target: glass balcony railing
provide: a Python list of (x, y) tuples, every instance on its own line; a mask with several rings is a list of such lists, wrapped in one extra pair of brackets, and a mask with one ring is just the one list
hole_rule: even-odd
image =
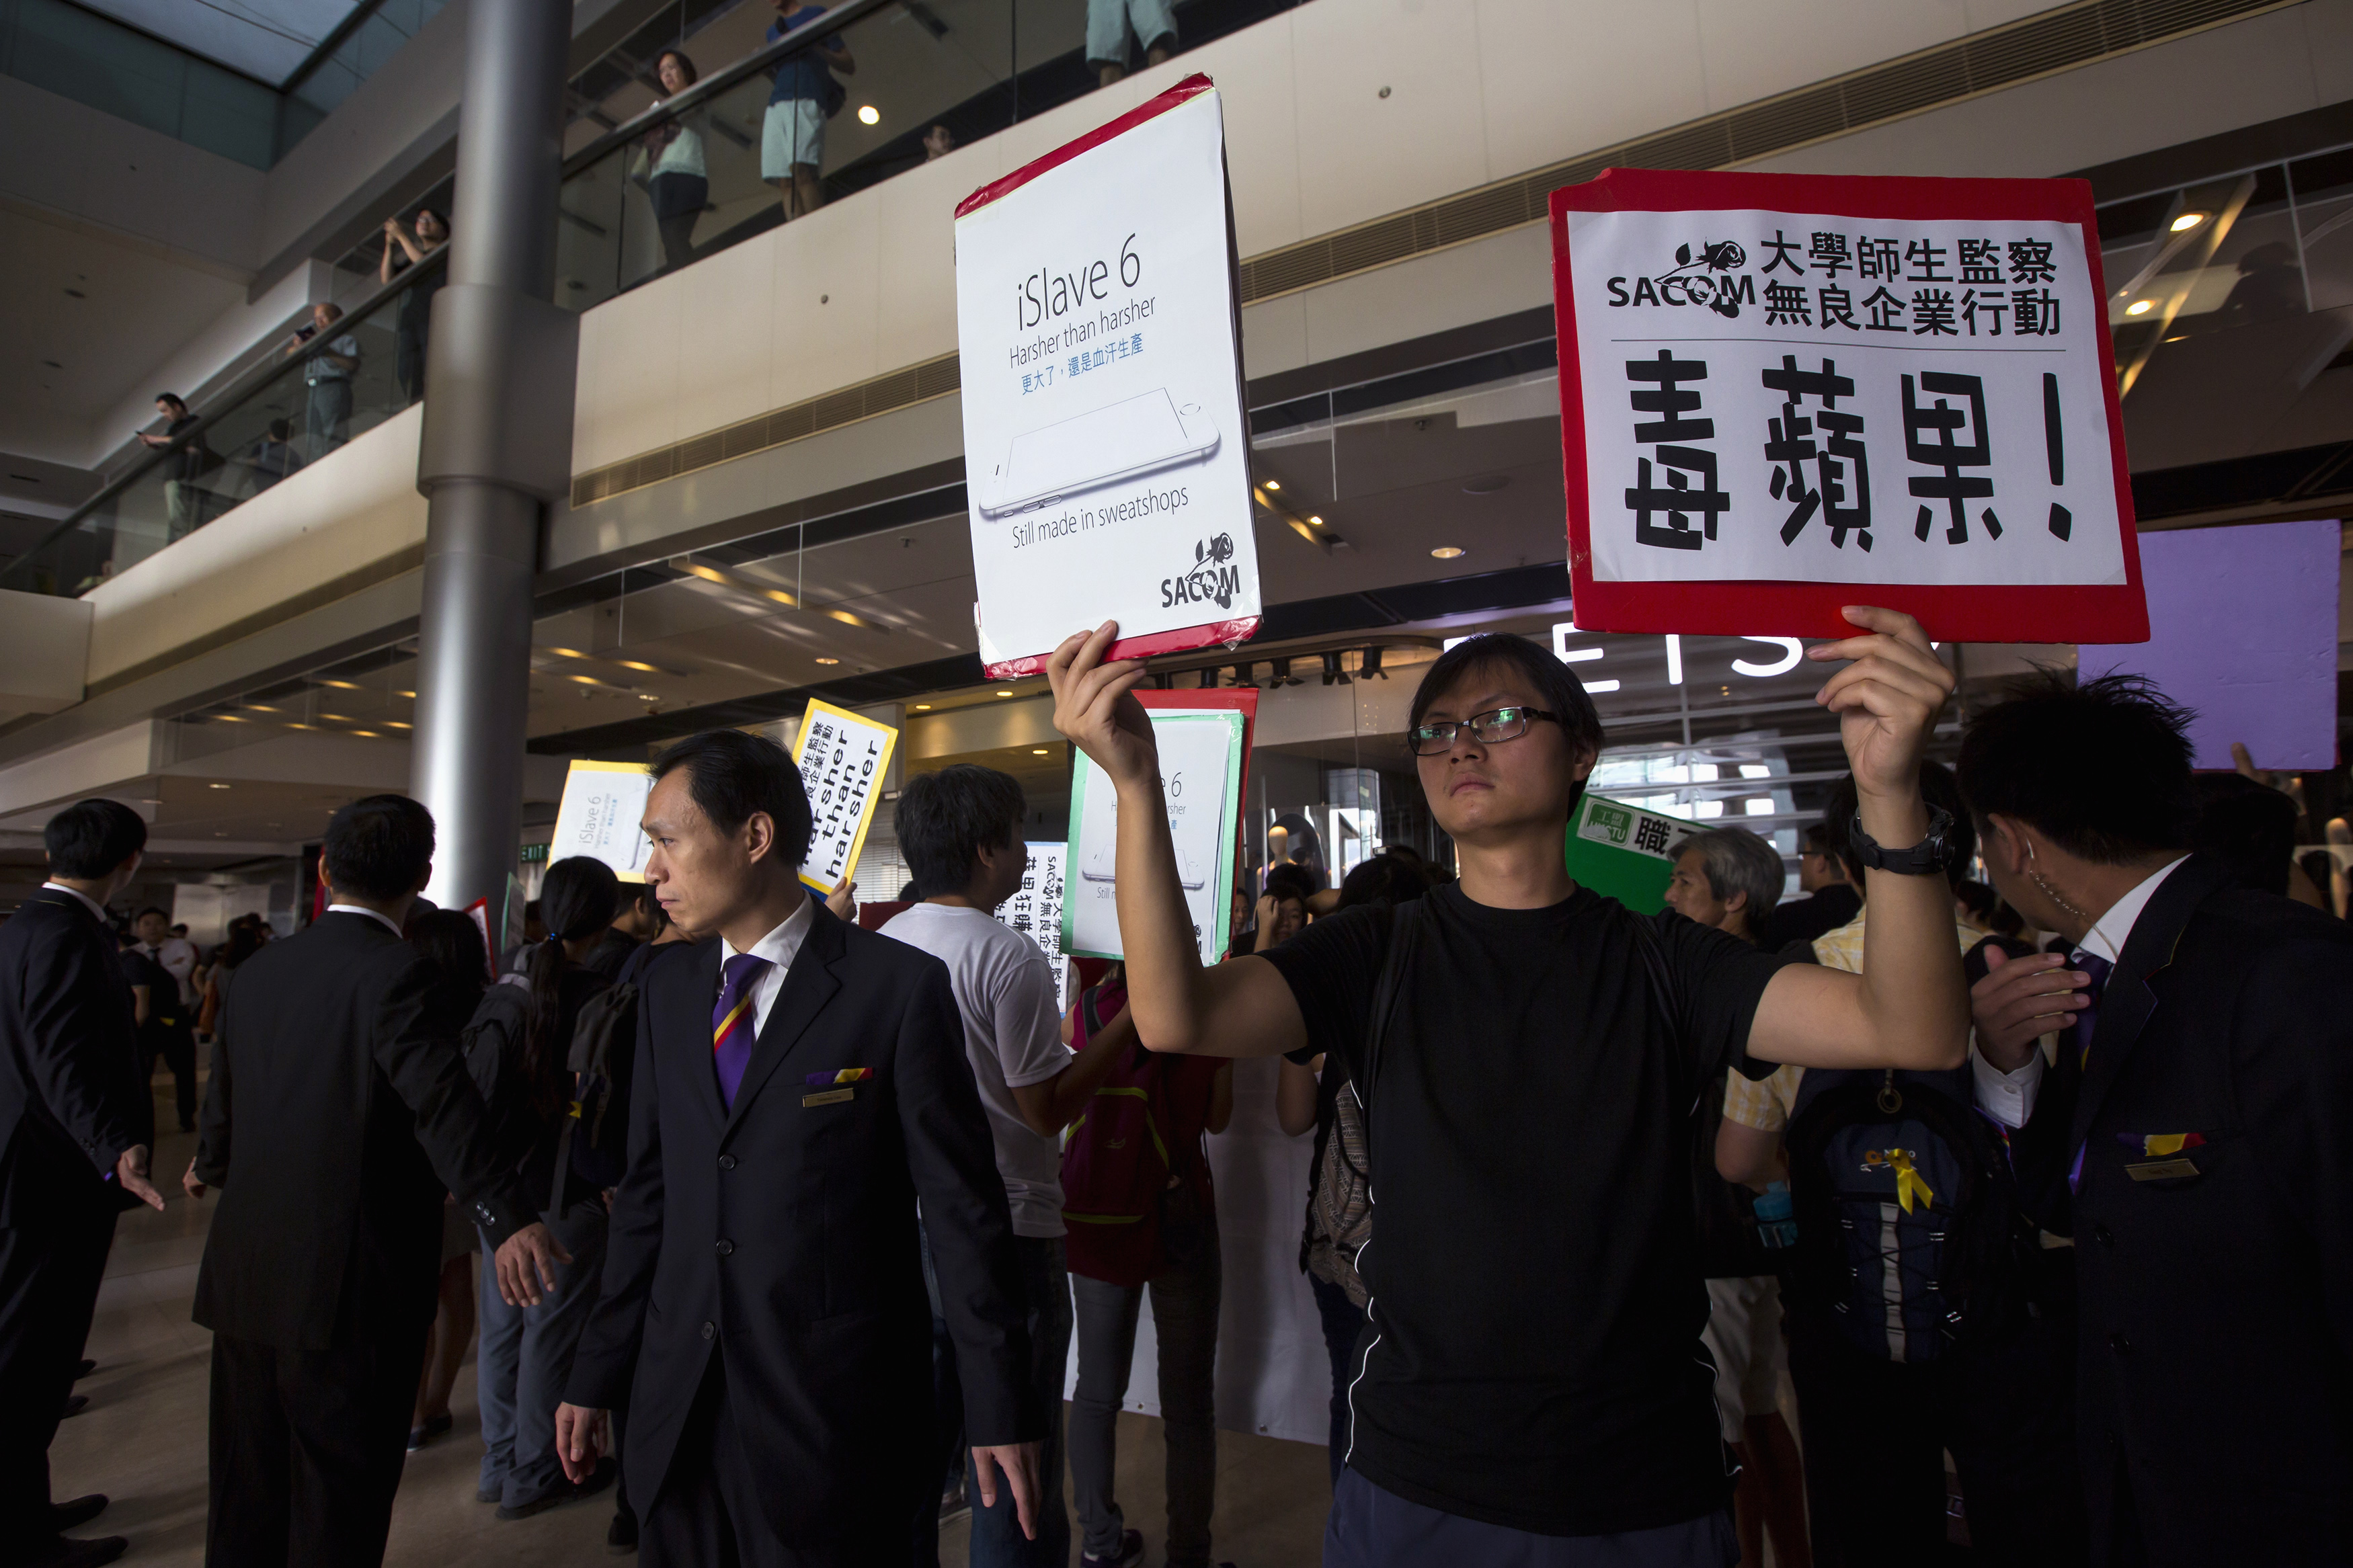
[(427, 333), (432, 296), (446, 278), (447, 252), (438, 249), (328, 324), (314, 324), (273, 363), (254, 371), (60, 523), (41, 542), (0, 573), (0, 588), (77, 596), (250, 500), (418, 401), (424, 391)]
[[(1304, 0), (1185, 0), (1157, 7), (1169, 22), (1145, 21), (1156, 37), (1138, 38), (1134, 19), (1156, 9), (1127, 0), (846, 0), (745, 58), (637, 113), (568, 158), (563, 194), (556, 300), (584, 310), (628, 289), (1102, 88), (1106, 81), (1303, 4)], [(661, 70), (661, 50), (638, 72), (638, 102)], [(615, 87), (605, 103), (626, 106), (631, 89)]]
[(2342, 442), (2353, 390), (2353, 145), (2306, 155), (2101, 205), (2098, 216), (2117, 380), (2135, 471), (2173, 468)]

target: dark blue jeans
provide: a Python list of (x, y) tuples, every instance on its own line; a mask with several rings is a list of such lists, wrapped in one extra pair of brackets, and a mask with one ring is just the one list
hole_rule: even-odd
[(1554, 1536), (1533, 1533), (1447, 1513), (1387, 1492), (1351, 1468), (1344, 1470), (1335, 1493), (1324, 1541), (1323, 1568), (1419, 1568), (1441, 1563), (1451, 1568), (1733, 1568), (1741, 1558), (1729, 1508), (1680, 1524), (1599, 1536)]
[(1347, 1451), (1350, 1411), (1348, 1392), (1355, 1368), (1354, 1352), (1367, 1318), (1364, 1309), (1352, 1302), (1344, 1288), (1310, 1273), (1309, 1280), (1316, 1303), (1332, 1370), (1330, 1409), (1329, 1463), (1333, 1485), (1337, 1488)]
[[(972, 1509), (969, 1562), (973, 1568), (1065, 1568), (1071, 1558), (1071, 1528), (1064, 1495), (1063, 1393), (1072, 1328), (1071, 1292), (1062, 1238), (1017, 1237), (1032, 1352), (1030, 1373), (1033, 1395), (1049, 1420), (1039, 1456), (1039, 1492), (1033, 1519), (1037, 1538), (1024, 1537), (1012, 1493), (1001, 1470), (991, 1468), (997, 1500), (995, 1508), (986, 1508), (965, 1449), (966, 1489)], [(918, 1455), (926, 1471), (928, 1494), (916, 1527), (915, 1557), (922, 1568), (936, 1562), (937, 1471), (932, 1466), (939, 1448), (927, 1445)], [(942, 1334), (934, 1340), (935, 1384), (943, 1388), (955, 1384), (954, 1349)], [(934, 1410), (935, 1434), (962, 1420), (960, 1394), (952, 1417), (944, 1408)], [(927, 1279), (936, 1300), (936, 1279)]]

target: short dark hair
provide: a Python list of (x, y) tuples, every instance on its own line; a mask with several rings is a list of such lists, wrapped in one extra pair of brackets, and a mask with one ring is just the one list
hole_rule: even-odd
[(2188, 710), (2167, 699), (2143, 676), (2123, 673), (2074, 682), (2063, 671), (2044, 670), (2011, 684), (2003, 700), (1978, 711), (1968, 722), (1961, 742), (1958, 768), (1963, 793), (1979, 827), (1996, 813), (2025, 822), (2067, 852), (2097, 864), (2119, 864), (2154, 853), (2189, 847), (2196, 816)]
[(332, 889), (371, 899), (390, 900), (415, 890), (431, 862), (435, 847), (435, 823), (430, 812), (418, 801), (396, 794), (382, 794), (356, 799), (332, 815), (324, 837), (321, 859)]
[(1805, 827), (1802, 837), (1802, 854), (1829, 856), (1833, 855), (1828, 826), (1825, 823), (1818, 821)]
[(2284, 794), (2236, 773), (2197, 775), (2192, 783), (2199, 813), (2191, 830), (2189, 847), (2226, 861), (2239, 885), (2285, 897), (2295, 855), (2300, 815), (2295, 801)]
[(1419, 861), (1393, 853), (1386, 853), (1370, 858), (1348, 872), (1341, 884), (1335, 911), (1368, 903), (1390, 907), (1425, 895), (1430, 887), (1428, 874)]
[(174, 405), (185, 412), (187, 406), (184, 399), (176, 394), (168, 391), (156, 393), (153, 401), (161, 403), (169, 403)]
[(1020, 784), (1009, 774), (975, 764), (957, 764), (907, 779), (896, 805), (895, 826), (900, 852), (919, 884), (937, 894), (958, 891), (973, 882), (979, 850), (1017, 840), (1028, 805)]
[(147, 832), (145, 821), (128, 806), (109, 799), (86, 799), (68, 807), (50, 819), (45, 827), (44, 841), (52, 874), (79, 879), (104, 878), (145, 846)]
[(169, 913), (158, 906), (150, 905), (140, 910), (134, 917), (134, 921), (144, 918), (151, 914), (164, 920), (168, 924), (170, 921)]
[(723, 833), (732, 835), (757, 813), (771, 817), (779, 847), (789, 864), (797, 868), (806, 859), (812, 828), (812, 816), (800, 773), (788, 753), (773, 741), (740, 731), (721, 729), (693, 734), (669, 746), (649, 764), (649, 773), (657, 784), (673, 771), (686, 770), (690, 799)]
[[(1486, 634), (1469, 637), (1443, 652), (1426, 670), (1413, 698), (1409, 717), (1409, 731), (1420, 725), (1430, 706), (1476, 669), (1501, 667), (1527, 678), (1544, 709), (1555, 715), (1572, 749), (1599, 757), (1604, 735), (1597, 710), (1578, 678), (1566, 663), (1520, 636)], [(1573, 812), (1585, 786), (1580, 782), (1572, 791), (1569, 805)]]
[[(1955, 820), (1950, 835), (1954, 856), (1947, 869), (1947, 879), (1957, 889), (1976, 858), (1978, 834), (1951, 769), (1931, 759), (1920, 763), (1920, 790), (1926, 805), (1945, 809)], [(1851, 773), (1835, 784), (1823, 813), (1822, 825), (1828, 832), (1831, 850), (1857, 889), (1863, 886), (1865, 870), (1851, 853), (1851, 828), (1859, 810), (1858, 790)], [(1904, 848), (1907, 846), (1885, 846), (1890, 848)]]
[(1263, 886), (1265, 895), (1279, 899), (1294, 899), (1304, 904), (1316, 891), (1314, 877), (1303, 866), (1283, 860), (1268, 868)]

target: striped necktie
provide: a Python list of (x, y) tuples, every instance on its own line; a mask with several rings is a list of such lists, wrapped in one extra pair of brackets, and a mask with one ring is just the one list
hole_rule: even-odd
[(748, 1063), (756, 1035), (755, 1012), (751, 991), (763, 973), (771, 966), (769, 960), (749, 953), (740, 953), (725, 961), (722, 988), (713, 1011), (713, 1040), (714, 1064), (723, 1102), (730, 1110)]

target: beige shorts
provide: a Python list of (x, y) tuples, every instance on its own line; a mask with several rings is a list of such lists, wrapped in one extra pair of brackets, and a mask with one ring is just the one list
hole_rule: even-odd
[(1703, 1340), (1716, 1365), (1715, 1395), (1723, 1437), (1728, 1442), (1742, 1440), (1746, 1421), (1776, 1413), (1787, 1368), (1786, 1344), (1781, 1331), (1782, 1313), (1778, 1280), (1772, 1276), (1707, 1279), (1711, 1311)]

